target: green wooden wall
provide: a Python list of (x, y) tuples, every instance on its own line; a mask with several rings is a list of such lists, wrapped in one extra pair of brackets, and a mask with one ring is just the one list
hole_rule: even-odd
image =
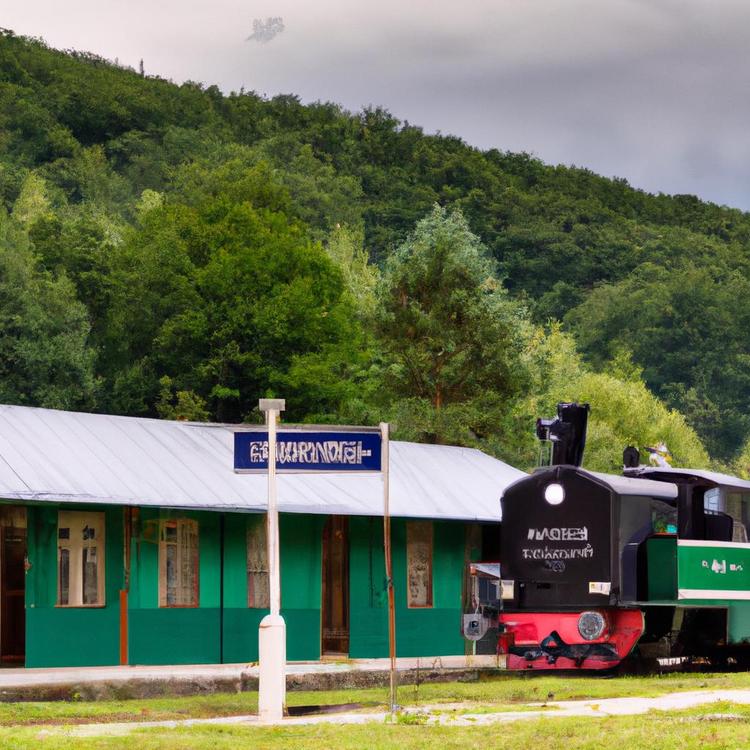
[(74, 608), (56, 607), (57, 595), (57, 526), (59, 510), (92, 510), (91, 506), (30, 506), (27, 511), (28, 556), (31, 566), (26, 575), (26, 667), (99, 666), (117, 664), (119, 660), (119, 591), (122, 585), (123, 516), (121, 508), (95, 508), (105, 512), (105, 606), (93, 608)]
[[(223, 591), (222, 586), (221, 513), (145, 510), (141, 512), (140, 532), (134, 540), (129, 617), (130, 624), (129, 661), (134, 664), (234, 663), (258, 661), (258, 625), (267, 611), (247, 607), (246, 538), (248, 514), (224, 514)], [(280, 521), (282, 584), (282, 611), (287, 623), (287, 659), (292, 660), (314, 660), (320, 657), (321, 547), (322, 529), (325, 518), (321, 516), (282, 515)], [(195, 518), (199, 524), (200, 572), (200, 608), (158, 608), (158, 519), (169, 517)]]
[[(217, 663), (221, 662), (220, 569), (220, 529), (221, 517), (219, 513), (153, 509), (143, 508), (134, 530), (131, 563), (131, 585), (129, 597), (129, 664), (176, 664)], [(158, 601), (158, 521), (164, 518), (190, 518), (199, 522), (199, 608), (160, 608)]]
[[(320, 658), (321, 636), (321, 621), (322, 531), (326, 516), (281, 514), (280, 518), (281, 606), (287, 629), (287, 658), (292, 661), (315, 660)], [(225, 527), (224, 570), (224, 620), (223, 661), (228, 663), (258, 660), (258, 625), (268, 610), (248, 609), (247, 604), (246, 544), (247, 516), (228, 516)]]
[[(392, 526), (393, 568), (396, 615), (396, 655), (406, 657), (464, 654), (464, 640), (460, 632), (462, 608), (466, 523), (434, 521), (433, 554), (433, 607), (413, 609), (407, 607), (406, 584), (406, 519), (393, 519)], [(382, 518), (351, 517), (349, 521), (350, 539), (350, 658), (388, 657), (387, 599), (385, 585)]]
[[(247, 608), (246, 541), (248, 515), (149, 509), (141, 509), (132, 539), (128, 637), (129, 664), (165, 664), (253, 662), (258, 659), (258, 624), (267, 611)], [(94, 609), (56, 608), (57, 507), (29, 507), (29, 558), (33, 565), (27, 575), (27, 666), (73, 666), (117, 664), (119, 660), (119, 591), (123, 584), (123, 508), (106, 508), (106, 606)], [(393, 555), (397, 626), (397, 652), (399, 656), (434, 656), (464, 653), (464, 641), (460, 632), (466, 525), (460, 522), (434, 522), (433, 559), (433, 608), (409, 609), (406, 604), (406, 520), (393, 520)], [(287, 623), (287, 658), (291, 661), (320, 659), (321, 630), (322, 533), (326, 516), (281, 514), (280, 523), (281, 549), (282, 611)], [(388, 653), (382, 518), (350, 517), (350, 654), (351, 658), (385, 657)], [(158, 526), (160, 518), (192, 518), (199, 522), (200, 579), (198, 608), (159, 608), (158, 603)]]

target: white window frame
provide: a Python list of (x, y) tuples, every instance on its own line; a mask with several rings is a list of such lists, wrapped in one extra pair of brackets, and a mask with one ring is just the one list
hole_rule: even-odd
[[(105, 513), (88, 511), (58, 511), (57, 538), (58, 549), (57, 556), (57, 607), (70, 608), (93, 608), (105, 606)], [(83, 577), (84, 558), (95, 556), (97, 583), (97, 598), (95, 602), (84, 602)], [(68, 554), (68, 602), (62, 603), (61, 560), (64, 549)], [(67, 538), (61, 538), (61, 529), (68, 529)]]

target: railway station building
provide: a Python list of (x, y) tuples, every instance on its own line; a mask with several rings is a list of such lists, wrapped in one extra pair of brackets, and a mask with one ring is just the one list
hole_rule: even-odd
[[(258, 659), (258, 626), (269, 605), (265, 516), (267, 485), (265, 475), (233, 473), (233, 425), (200, 424), (70, 412), (17, 406), (0, 406), (0, 659), (5, 664), (32, 667), (225, 663), (251, 662)], [(498, 559), (500, 494), (523, 473), (475, 449), (391, 441), (390, 449), (390, 489), (398, 656), (464, 655), (466, 643), (461, 634), (469, 561)], [(287, 626), (287, 659), (304, 662), (325, 657), (377, 658), (388, 655), (387, 605), (384, 567), (381, 475), (294, 474), (278, 476), (282, 607)]]

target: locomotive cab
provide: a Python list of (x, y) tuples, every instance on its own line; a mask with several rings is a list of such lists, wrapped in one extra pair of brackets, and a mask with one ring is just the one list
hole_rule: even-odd
[[(673, 545), (668, 573), (671, 580), (668, 597), (675, 606), (675, 622), (679, 622), (679, 647), (682, 652), (716, 659), (721, 663), (729, 657), (736, 663), (750, 664), (750, 629), (747, 624), (750, 613), (750, 544), (747, 539), (750, 526), (750, 482), (737, 477), (712, 471), (665, 467), (641, 467), (626, 470), (627, 476), (676, 484), (678, 488), (678, 533)], [(649, 596), (649, 605), (658, 597)], [(672, 639), (676, 630), (673, 623)]]
[(659, 556), (651, 540), (676, 539), (678, 487), (671, 483), (594, 473), (566, 464), (538, 470), (507, 488), (503, 496), (501, 535), (504, 609), (500, 619), (504, 629), (509, 668), (572, 668), (606, 669), (617, 665), (629, 652), (644, 632), (644, 617), (637, 601), (648, 593), (643, 573)]

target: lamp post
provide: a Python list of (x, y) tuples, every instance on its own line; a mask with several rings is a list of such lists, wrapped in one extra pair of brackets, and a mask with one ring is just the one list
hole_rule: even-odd
[(284, 619), (280, 614), (280, 566), (276, 471), (276, 428), (279, 415), (285, 408), (285, 399), (259, 399), (259, 410), (265, 413), (268, 433), (268, 471), (267, 537), (270, 611), (262, 620), (259, 627), (259, 717), (261, 721), (277, 721), (283, 717), (285, 710), (286, 684), (285, 676), (286, 654), (286, 632)]

